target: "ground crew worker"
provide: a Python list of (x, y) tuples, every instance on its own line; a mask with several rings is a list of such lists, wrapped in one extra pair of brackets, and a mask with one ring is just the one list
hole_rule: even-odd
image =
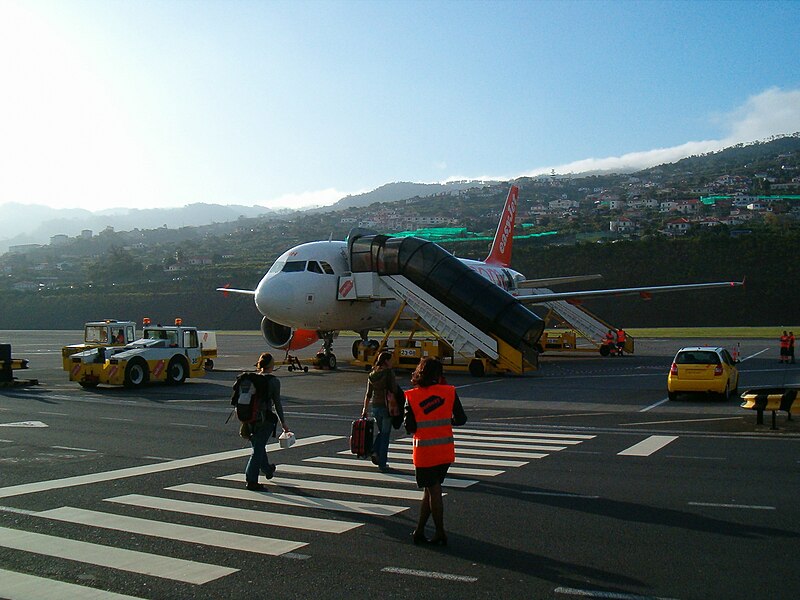
[(615, 337), (610, 328), (603, 338), (602, 345), (608, 347), (608, 356), (613, 356), (615, 353)]
[(789, 357), (790, 339), (788, 333), (784, 330), (779, 340), (780, 344), (780, 358), (779, 362), (782, 364), (784, 363), (789, 364)]
[(617, 330), (617, 352), (619, 356), (623, 356), (623, 354), (626, 338), (626, 332), (621, 328)]

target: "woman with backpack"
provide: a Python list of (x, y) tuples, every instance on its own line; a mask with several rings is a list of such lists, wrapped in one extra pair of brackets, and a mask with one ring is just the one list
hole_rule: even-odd
[(376, 421), (379, 432), (375, 439), (371, 456), (372, 462), (378, 466), (381, 472), (386, 472), (390, 470), (387, 463), (392, 423), (390, 411), (390, 404), (399, 402), (396, 396), (398, 387), (392, 368), (392, 352), (385, 351), (380, 353), (375, 365), (368, 376), (367, 386), (362, 413), (362, 417), (367, 418), (370, 402), (372, 406), (372, 415)]

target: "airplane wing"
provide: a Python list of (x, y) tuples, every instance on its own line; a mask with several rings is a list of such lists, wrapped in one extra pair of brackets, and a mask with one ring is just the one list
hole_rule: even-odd
[(254, 296), (256, 292), (253, 290), (238, 289), (226, 287), (216, 288), (216, 291), (220, 291), (224, 293), (231, 293), (247, 295)]
[(654, 293), (733, 287), (744, 286), (744, 281), (739, 282), (717, 282), (640, 287), (606, 289), (568, 292), (553, 292), (547, 289), (541, 288), (533, 290), (534, 293), (515, 296), (523, 303), (539, 303), (563, 300), (578, 302), (584, 299), (608, 296), (639, 295), (644, 299), (650, 299), (650, 295)]
[(517, 288), (536, 288), (567, 283), (571, 283), (599, 279), (603, 276), (599, 274), (594, 274), (592, 275), (584, 275), (568, 276), (534, 279), (525, 280), (517, 282)]

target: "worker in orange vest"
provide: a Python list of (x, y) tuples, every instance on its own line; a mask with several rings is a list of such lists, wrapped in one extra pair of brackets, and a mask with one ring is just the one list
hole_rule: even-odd
[(790, 357), (790, 339), (787, 331), (784, 331), (779, 340), (780, 342), (780, 358), (779, 362), (788, 364)]
[(611, 330), (608, 330), (604, 337), (602, 342), (602, 346), (608, 347), (608, 355), (613, 356), (616, 350), (615, 343), (615, 337)]
[[(466, 424), (467, 418), (454, 387), (441, 383), (443, 371), (442, 363), (434, 357), (423, 357), (410, 379), (415, 387), (405, 392), (406, 404), (405, 424), (407, 432), (413, 434), (413, 446), (412, 455), (417, 485), (424, 490), (417, 527), (412, 533), (413, 544), (426, 543), (430, 544), (447, 545), (447, 538), (444, 528), (442, 491), (441, 487), (451, 463), (455, 461), (455, 448), (452, 426)], [(429, 541), (425, 536), (425, 525), (432, 515), (436, 532)]]
[(617, 331), (617, 352), (619, 356), (623, 356), (624, 347), (625, 347), (626, 336), (626, 332), (620, 327)]

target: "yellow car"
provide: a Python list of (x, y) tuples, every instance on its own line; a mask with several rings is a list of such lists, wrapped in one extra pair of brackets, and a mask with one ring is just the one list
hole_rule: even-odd
[(734, 360), (726, 349), (721, 347), (703, 347), (683, 347), (677, 353), (672, 363), (667, 380), (668, 396), (670, 400), (676, 400), (678, 393), (710, 393), (720, 395), (723, 400), (738, 395), (739, 374)]

